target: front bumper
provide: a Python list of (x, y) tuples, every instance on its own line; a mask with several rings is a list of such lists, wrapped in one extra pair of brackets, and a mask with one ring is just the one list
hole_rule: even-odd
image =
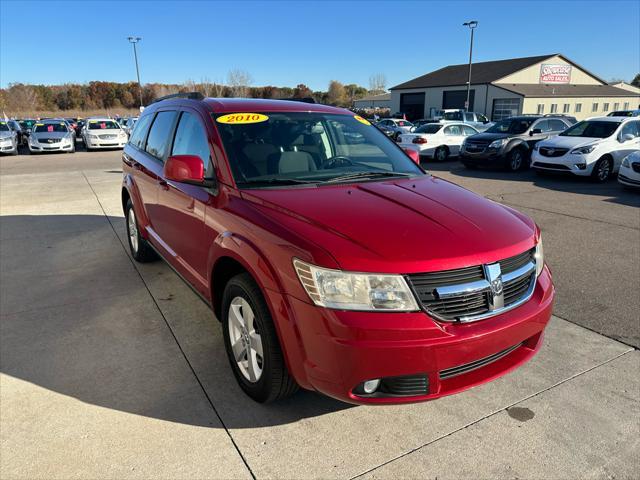
[[(350, 403), (373, 404), (405, 403), (429, 400), (459, 392), (499, 377), (516, 368), (532, 357), (540, 349), (544, 329), (550, 319), (554, 297), (554, 289), (549, 271), (546, 266), (537, 281), (532, 298), (521, 306), (496, 317), (468, 324), (437, 322), (423, 312), (403, 313), (353, 312), (324, 309), (290, 296), (283, 297), (272, 292), (269, 295), (290, 369), (297, 382), (302, 386)], [(381, 378), (427, 377), (428, 389), (418, 395), (368, 397), (354, 393), (354, 389), (364, 381)]]
[(619, 183), (628, 186), (640, 188), (640, 173), (636, 172), (631, 168), (623, 166), (621, 166), (619, 171), (618, 178)]
[(111, 139), (92, 139), (86, 138), (85, 143), (86, 147), (93, 149), (107, 149), (124, 148), (128, 140), (119, 138)]
[(500, 149), (491, 149), (487, 148), (480, 152), (469, 152), (461, 147), (459, 157), (462, 162), (480, 166), (493, 166), (504, 163), (505, 159), (504, 152)]
[(0, 153), (13, 153), (17, 151), (17, 145), (12, 142), (7, 143), (3, 142), (1, 143), (0, 144)]
[(595, 162), (589, 155), (575, 154), (567, 153), (559, 157), (548, 157), (541, 155), (538, 150), (534, 150), (531, 159), (531, 167), (537, 170), (571, 174), (579, 176), (590, 176), (594, 168)]
[(71, 151), (73, 148), (73, 143), (60, 142), (54, 143), (34, 143), (30, 141), (28, 145), (30, 152), (58, 152)]

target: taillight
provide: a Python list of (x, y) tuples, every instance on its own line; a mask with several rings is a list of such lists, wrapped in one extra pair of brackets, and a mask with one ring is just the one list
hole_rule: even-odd
[(416, 137), (413, 139), (413, 143), (418, 144), (426, 144), (428, 140), (422, 137)]

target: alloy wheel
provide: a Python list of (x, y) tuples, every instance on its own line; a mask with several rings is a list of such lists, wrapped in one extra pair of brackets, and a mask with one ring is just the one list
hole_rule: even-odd
[(133, 208), (130, 208), (127, 217), (129, 236), (129, 238), (132, 250), (133, 250), (135, 254), (138, 250), (138, 233), (137, 224)]
[(519, 150), (515, 150), (511, 155), (511, 169), (512, 171), (516, 171), (520, 169), (522, 165), (522, 154)]
[(231, 301), (228, 314), (228, 332), (230, 343), (234, 358), (239, 369), (245, 379), (252, 383), (258, 382), (262, 375), (264, 365), (263, 346), (261, 336), (257, 328), (254, 312), (248, 302), (243, 297), (237, 296)]
[(610, 162), (607, 160), (603, 160), (605, 161), (600, 162), (597, 172), (597, 176), (600, 181), (605, 181), (609, 177), (610, 171)]

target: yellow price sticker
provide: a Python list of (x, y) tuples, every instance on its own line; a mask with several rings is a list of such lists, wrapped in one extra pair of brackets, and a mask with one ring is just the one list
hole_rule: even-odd
[(221, 116), (217, 118), (217, 122), (225, 124), (250, 124), (263, 122), (268, 120), (270, 118), (266, 115), (257, 113), (234, 113)]
[(354, 116), (354, 118), (358, 121), (366, 125), (371, 125), (371, 123), (369, 121), (362, 117), (358, 115)]
[(44, 123), (36, 123), (36, 126), (44, 126)]

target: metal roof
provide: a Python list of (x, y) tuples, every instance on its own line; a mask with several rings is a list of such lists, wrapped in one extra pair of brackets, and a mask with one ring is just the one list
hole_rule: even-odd
[(626, 97), (640, 97), (640, 95), (633, 92), (609, 85), (587, 85), (565, 84), (507, 84), (495, 83), (492, 85), (527, 97)]

